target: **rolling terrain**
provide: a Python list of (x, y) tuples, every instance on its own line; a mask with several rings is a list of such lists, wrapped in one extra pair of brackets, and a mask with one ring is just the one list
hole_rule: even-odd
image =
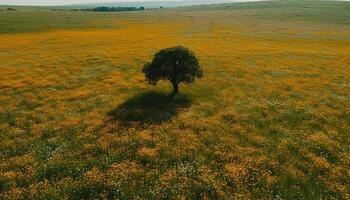
[[(279, 1), (193, 6), (184, 8), (115, 13), (75, 12), (56, 12), (36, 7), (0, 12), (0, 199), (350, 199), (350, 2), (285, 0)], [(180, 94), (170, 101), (166, 98), (172, 87), (168, 82), (162, 82), (155, 87), (147, 84), (141, 69), (159, 49), (183, 44), (195, 52), (204, 71), (204, 77), (191, 85), (180, 85)]]

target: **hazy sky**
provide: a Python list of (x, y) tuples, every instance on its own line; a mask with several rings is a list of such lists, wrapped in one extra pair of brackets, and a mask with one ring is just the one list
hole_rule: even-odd
[[(172, 0), (0, 0), (0, 5), (60, 5), (69, 4), (86, 3), (90, 3), (109, 2), (126, 2), (145, 1), (174, 1)], [(237, 1), (253, 1), (251, 0), (236, 0)], [(343, 0), (346, 1), (350, 1), (350, 0)], [(234, 0), (232, 0), (232, 1), (236, 1)], [(258, 1), (260, 0), (256, 0)]]
[[(58, 5), (69, 4), (86, 3), (90, 3), (109, 2), (124, 2), (147, 1), (159, 1), (157, 0), (0, 0), (0, 5)], [(160, 0), (163, 1), (165, 0)]]
[(155, 1), (153, 0), (0, 0), (0, 5), (58, 5), (69, 4), (86, 3), (90, 3), (109, 2), (124, 2), (147, 1)]
[[(0, 5), (2, 4), (21, 5), (57, 5), (68, 4), (85, 3), (89, 3), (108, 2), (112, 2), (113, 0), (108, 1), (104, 0), (0, 0)], [(123, 0), (125, 1), (127, 1), (127, 0)]]

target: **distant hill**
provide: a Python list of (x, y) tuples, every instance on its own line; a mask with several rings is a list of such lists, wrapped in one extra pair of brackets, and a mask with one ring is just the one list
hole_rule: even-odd
[(174, 7), (186, 6), (199, 5), (218, 4), (223, 3), (242, 2), (242, 0), (185, 0), (182, 0), (178, 1), (153, 1), (125, 2), (112, 2), (100, 3), (80, 4), (76, 4), (68, 5), (69, 7), (86, 8), (102, 6), (115, 7), (138, 7), (142, 6), (146, 8), (158, 8), (162, 6), (167, 8)]
[[(13, 5), (0, 5), (0, 11), (6, 9), (10, 7), (22, 11), (44, 10), (59, 9), (90, 9), (103, 6), (108, 7), (144, 7), (149, 9), (162, 7), (165, 8), (187, 7), (190, 6), (209, 6), (213, 4), (217, 5), (222, 4), (231, 3), (259, 1), (267, 1), (265, 0), (181, 0), (159, 1), (148, 1), (136, 0), (133, 2), (117, 2), (119, 0), (115, 0), (116, 2), (94, 3), (79, 4), (75, 4), (56, 6), (35, 6)], [(108, 1), (110, 0), (105, 0)]]

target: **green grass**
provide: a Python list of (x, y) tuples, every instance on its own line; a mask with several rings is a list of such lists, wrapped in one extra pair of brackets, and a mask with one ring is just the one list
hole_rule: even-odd
[[(19, 11), (0, 11), (0, 199), (253, 199), (350, 199), (350, 189), (350, 86), (349, 60), (350, 54), (350, 3), (322, 1), (289, 1), (282, 1), (195, 6), (185, 8), (123, 13), (53, 12), (49, 8), (17, 7)], [(167, 96), (171, 89), (169, 82), (161, 82), (155, 87), (148, 85), (142, 73), (142, 67), (159, 49), (180, 44), (187, 46), (196, 53), (205, 73), (204, 77), (191, 85), (181, 85), (179, 95), (172, 100)]]
[[(145, 12), (146, 19), (153, 13), (171, 12), (176, 16), (178, 11), (201, 12), (209, 11), (228, 12), (233, 11), (231, 17), (234, 22), (236, 15), (238, 18), (243, 16), (247, 19), (256, 20), (260, 22), (266, 21), (287, 22), (304, 22), (309, 21), (313, 23), (349, 25), (350, 11), (350, 2), (334, 1), (304, 0), (283, 0), (281, 1), (269, 1), (227, 4), (206, 5), (183, 7), (176, 9), (168, 9), (160, 11), (145, 11), (131, 14), (119, 13), (105, 13), (83, 12), (72, 12), (68, 11), (56, 12), (52, 12), (51, 9), (58, 9), (62, 7), (36, 7), (14, 6), (0, 6), (0, 16), (2, 19), (0, 22), (0, 33), (13, 33), (30, 32), (54, 30), (60, 29), (99, 28), (116, 28), (120, 26), (113, 21), (122, 18), (129, 18), (134, 15), (139, 16), (143, 16)], [(18, 11), (5, 11), (7, 7), (12, 7), (18, 9)]]
[(0, 34), (13, 33), (34, 32), (55, 30), (66, 29), (79, 29), (110, 28), (117, 28), (119, 25), (109, 20), (117, 18), (109, 13), (97, 13), (75, 12), (64, 11), (60, 12), (46, 11), (48, 10), (40, 11), (35, 10), (33, 11), (4, 11), (0, 12), (1, 21), (0, 22)]
[(248, 14), (243, 14), (248, 18), (259, 18), (259, 20), (278, 21), (299, 21), (303, 22), (308, 21), (322, 23), (329, 23), (346, 25), (350, 25), (349, 18), (350, 14), (350, 9), (349, 2), (339, 1), (330, 1), (308, 0), (283, 0), (279, 1), (268, 1), (242, 3), (228, 4), (221, 4), (210, 6), (198, 6), (186, 7), (181, 10), (190, 11), (196, 10), (201, 11), (210, 11), (214, 10), (223, 11), (244, 11)]

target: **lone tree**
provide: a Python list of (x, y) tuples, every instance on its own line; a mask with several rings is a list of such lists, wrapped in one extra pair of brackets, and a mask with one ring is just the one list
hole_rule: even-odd
[(171, 96), (173, 96), (179, 92), (179, 84), (183, 82), (187, 84), (194, 82), (195, 78), (200, 78), (203, 76), (203, 72), (199, 65), (198, 60), (193, 52), (187, 48), (182, 46), (174, 46), (176, 47), (167, 48), (160, 51), (156, 53), (151, 63), (145, 64), (143, 68), (146, 78), (150, 84), (156, 85), (159, 80), (168, 80), (172, 83), (173, 89)]

